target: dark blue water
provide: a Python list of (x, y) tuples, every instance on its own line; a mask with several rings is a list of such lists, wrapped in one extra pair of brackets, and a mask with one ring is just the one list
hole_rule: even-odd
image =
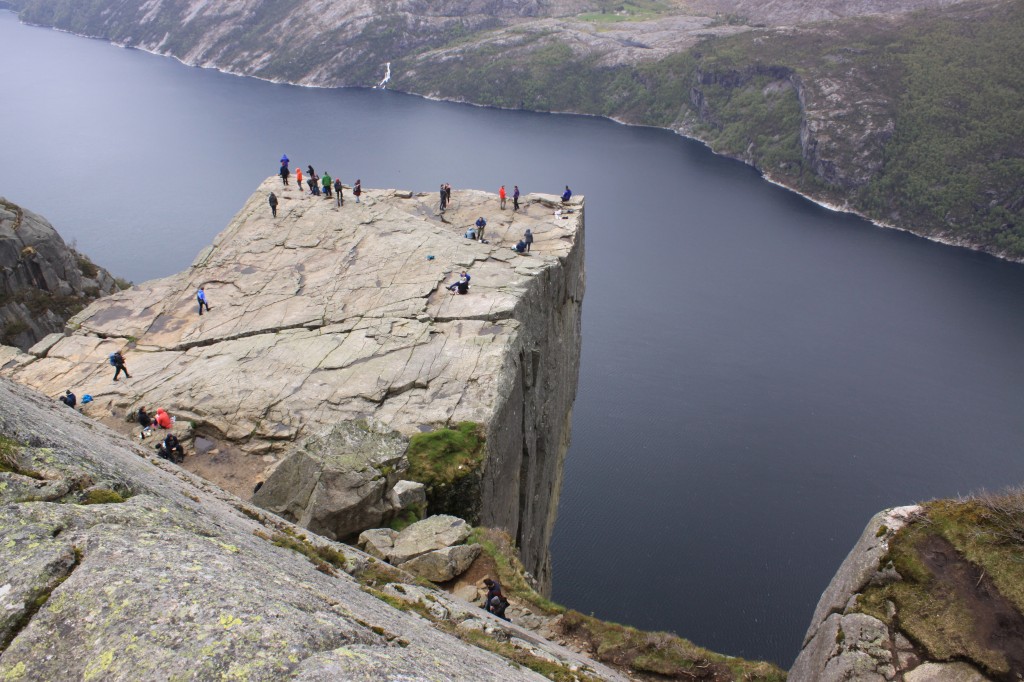
[(663, 131), (627, 128), (596, 119), (499, 111), (438, 103), (381, 91), (321, 91), (265, 83), (182, 66), (174, 61), (17, 23), (12, 14), (0, 12), (1, 194), (49, 218), (66, 238), (114, 273), (138, 281), (179, 271), (220, 231), (285, 151), (295, 161), (364, 185), (432, 191), (441, 183), (493, 190), (516, 183), (525, 191), (557, 192), (567, 183), (587, 197), (587, 288), (580, 387), (554, 545), (555, 599), (584, 612), (650, 629), (672, 630), (719, 652), (791, 663), (818, 597), (871, 515), (883, 507), (1018, 483), (1024, 479), (1024, 267), (917, 239), (826, 210), (763, 181), (752, 170)]

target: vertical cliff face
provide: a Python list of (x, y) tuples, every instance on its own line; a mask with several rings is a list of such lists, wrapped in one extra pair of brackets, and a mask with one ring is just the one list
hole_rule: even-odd
[[(582, 232), (578, 230), (575, 246), (566, 256), (558, 268), (547, 269), (536, 276), (515, 310), (515, 317), (521, 324), (520, 331), (503, 371), (504, 383), (501, 393), (505, 398), (499, 405), (488, 432), (488, 453), (483, 481), (481, 524), (509, 529), (514, 534), (524, 563), (533, 573), (544, 592), (550, 588), (550, 556), (548, 551), (562, 483), (563, 464), (571, 433), (571, 414), (577, 386), (581, 332), (581, 309), (585, 280)], [(578, 220), (582, 228), (582, 206)]]
[(62, 330), (67, 319), (84, 308), (92, 300), (117, 290), (113, 277), (67, 245), (49, 222), (40, 216), (0, 197), (0, 343), (26, 349), (48, 334)]
[[(486, 441), (476, 500), (469, 501), (477, 521), (505, 528), (520, 540), (525, 565), (543, 582), (547, 580), (547, 546), (554, 520), (578, 370), (583, 269), (583, 200), (562, 207), (556, 196), (526, 195), (521, 211), (500, 210), (496, 196), (459, 190), (444, 217), (437, 214), (434, 194), (365, 190), (359, 205), (348, 194), (345, 206), (301, 193), (271, 177), (185, 273), (146, 283), (93, 304), (69, 323), (76, 330), (36, 357), (13, 356), (2, 371), (19, 381), (51, 393), (68, 387), (95, 397), (86, 413), (125, 429), (124, 414), (142, 405), (164, 407), (215, 444), (216, 454), (191, 455), (184, 465), (247, 498), (258, 480), (279, 489), (271, 476), (295, 448), (343, 423), (370, 420), (407, 437), (468, 421), (482, 425)], [(332, 522), (348, 494), (284, 495), (271, 500), (262, 490), (259, 503), (290, 518), (305, 519), (327, 537), (349, 537), (353, 528)], [(349, 489), (382, 498), (353, 508), (383, 508), (397, 467), (381, 459), (379, 475), (345, 482)], [(124, 352), (131, 378), (114, 383), (107, 356), (116, 349)], [(466, 239), (463, 234), (481, 215), (487, 219), (487, 243)], [(465, 270), (472, 276), (470, 293), (461, 297), (446, 288)], [(530, 228), (535, 236), (531, 254), (517, 254), (510, 248)], [(198, 287), (203, 285), (212, 309), (200, 316), (194, 299)], [(266, 200), (273, 189), (281, 200), (274, 218)], [(323, 475), (325, 465), (307, 462), (301, 469)], [(331, 465), (329, 478), (339, 481), (337, 467)]]

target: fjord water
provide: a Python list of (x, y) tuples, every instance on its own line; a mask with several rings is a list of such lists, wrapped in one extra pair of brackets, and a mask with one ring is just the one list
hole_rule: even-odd
[(234, 77), (52, 31), (19, 25), (12, 14), (0, 12), (1, 139), (0, 194), (47, 217), (67, 239), (117, 275), (138, 281), (179, 271), (224, 227), (261, 179), (276, 172), (280, 155), (366, 186), (434, 191), (440, 182), (496, 191), (500, 184), (556, 194), (567, 183), (586, 196), (587, 283), (581, 376), (553, 551), (555, 599), (583, 612), (649, 629), (671, 630), (721, 652), (791, 664), (818, 597), (872, 514), (885, 507), (1024, 481), (1024, 268), (971, 252), (939, 245), (822, 208), (761, 180), (755, 172), (664, 131), (626, 127), (591, 118), (509, 112), (432, 102), (388, 92), (312, 90)]

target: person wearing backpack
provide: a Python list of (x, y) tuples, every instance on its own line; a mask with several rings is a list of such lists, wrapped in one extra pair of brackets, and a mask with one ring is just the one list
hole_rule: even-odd
[(115, 367), (115, 373), (113, 381), (118, 381), (119, 374), (123, 371), (126, 377), (130, 379), (130, 375), (127, 370), (125, 364), (125, 359), (119, 350), (118, 352), (111, 353), (109, 357), (109, 363)]
[(278, 199), (275, 193), (271, 192), (268, 199), (269, 203), (272, 213), (272, 217), (276, 218), (277, 214)]
[(526, 230), (522, 241), (525, 243), (526, 248), (525, 249), (528, 253), (534, 240), (533, 232), (528, 228)]
[(343, 206), (344, 202), (342, 194), (342, 190), (343, 186), (340, 178), (335, 178), (334, 183), (334, 188), (336, 196), (336, 204), (339, 208)]

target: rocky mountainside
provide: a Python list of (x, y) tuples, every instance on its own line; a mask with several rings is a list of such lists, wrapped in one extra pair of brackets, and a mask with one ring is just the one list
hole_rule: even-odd
[[(526, 194), (521, 211), (500, 210), (497, 198), (484, 192), (456, 191), (444, 217), (437, 215), (436, 195), (365, 189), (358, 205), (349, 193), (344, 206), (288, 188), (276, 177), (266, 180), (228, 226), (185, 272), (142, 284), (96, 302), (69, 322), (72, 334), (44, 340), (27, 354), (7, 354), (2, 373), (51, 395), (68, 388), (93, 397), (85, 413), (128, 432), (124, 416), (143, 406), (164, 407), (216, 449), (187, 458), (185, 466), (247, 498), (259, 480), (282, 496), (264, 503), (329, 537), (342, 539), (380, 522), (395, 509), (384, 498), (406, 471), (404, 444), (369, 453), (358, 466), (306, 443), (340, 424), (372, 422), (406, 439), (462, 423), (478, 424), (484, 456), (454, 472), (466, 485), (457, 514), (473, 523), (506, 529), (515, 537), (525, 564), (543, 586), (548, 580), (548, 545), (555, 517), (578, 373), (581, 305), (584, 288), (583, 201), (575, 197), (565, 213), (555, 216), (558, 198)], [(114, 382), (108, 354), (123, 351), (130, 377)], [(488, 219), (486, 244), (462, 236), (480, 215)], [(472, 275), (470, 294), (461, 296), (446, 289), (464, 269)], [(535, 236), (532, 253), (520, 255), (509, 249), (530, 228)], [(195, 296), (203, 285), (211, 309), (200, 316)], [(267, 198), (272, 189), (281, 198), (275, 219)], [(353, 528), (347, 521), (358, 509), (368, 525)], [(280, 477), (267, 478), (280, 465)], [(322, 458), (306, 459), (314, 449)]]
[(0, 197), (0, 343), (26, 349), (48, 334), (61, 331), (69, 318), (97, 298), (120, 289), (110, 274), (67, 245), (53, 227), (44, 218)]
[(923, 235), (1017, 259), (1024, 258), (1024, 149), (1019, 131), (1024, 128), (1024, 75), (1017, 66), (1024, 57), (1024, 8), (1013, 0), (855, 0), (754, 2), (750, 0), (475, 0), (371, 2), (302, 0), (292, 4), (187, 0), (129, 1), (110, 6), (64, 0), (8, 0), (24, 20), (177, 57), (185, 62), (273, 80), (327, 87), (377, 85), (391, 63), (391, 87), (435, 97), (515, 108), (597, 114), (628, 122), (670, 128), (706, 141), (713, 149), (752, 164), (774, 180), (817, 199)]
[(612, 670), (416, 581), (352, 548), (304, 534), (286, 521), (260, 510), (136, 446), (121, 435), (25, 387), (0, 379), (0, 680), (352, 680), (545, 680), (535, 669), (562, 680), (624, 680)]
[(855, 680), (922, 682), (945, 681), (965, 682), (1012, 681), (1024, 678), (1024, 572), (1020, 559), (1024, 543), (1024, 493), (1019, 489), (996, 495), (988, 494), (961, 500), (938, 500), (921, 505), (887, 510), (874, 517), (818, 602), (801, 652), (790, 671), (790, 679), (811, 682)]

